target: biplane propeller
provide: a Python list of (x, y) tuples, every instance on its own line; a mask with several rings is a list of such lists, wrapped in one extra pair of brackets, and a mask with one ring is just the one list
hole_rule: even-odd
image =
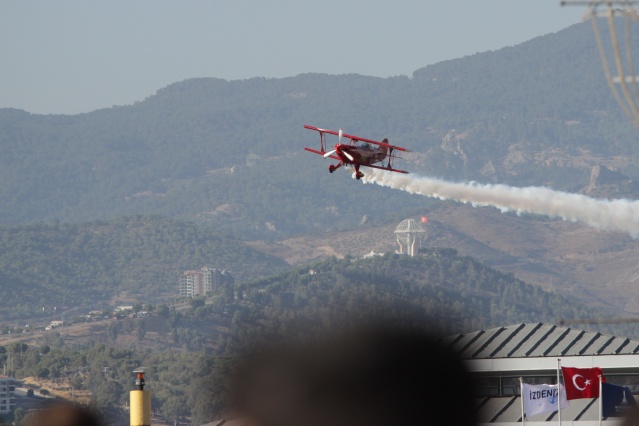
[[(368, 139), (343, 133), (342, 128), (337, 131), (324, 129), (304, 124), (304, 128), (319, 132), (320, 138), (320, 150), (316, 150), (308, 147), (304, 150), (321, 155), (325, 158), (329, 158), (340, 161), (337, 165), (331, 164), (328, 171), (332, 173), (339, 168), (343, 166), (351, 166), (354, 170), (353, 177), (360, 180), (364, 175), (360, 170), (360, 166), (375, 168), (394, 172), (407, 174), (409, 172), (402, 170), (393, 168), (391, 162), (393, 158), (399, 158), (392, 152), (396, 150), (409, 152), (407, 149), (387, 143), (389, 139), (385, 139), (381, 142)], [(338, 141), (332, 150), (326, 151), (326, 134), (334, 135), (338, 136)], [(343, 138), (349, 139), (347, 143), (342, 142)]]

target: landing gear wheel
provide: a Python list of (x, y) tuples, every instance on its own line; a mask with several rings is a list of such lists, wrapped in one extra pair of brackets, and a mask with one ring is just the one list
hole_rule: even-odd
[(334, 165), (330, 165), (328, 169), (330, 173), (333, 173), (335, 171), (335, 167)]

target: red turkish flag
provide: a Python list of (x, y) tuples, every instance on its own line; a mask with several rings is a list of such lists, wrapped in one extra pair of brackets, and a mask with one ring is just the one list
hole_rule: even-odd
[(599, 376), (601, 376), (601, 381), (606, 382), (600, 367), (586, 368), (561, 367), (564, 381), (564, 385), (566, 389), (567, 400), (586, 398), (594, 398), (599, 397)]

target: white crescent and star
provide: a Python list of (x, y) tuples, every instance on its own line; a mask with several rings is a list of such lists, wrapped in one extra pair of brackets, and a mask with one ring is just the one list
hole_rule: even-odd
[[(586, 388), (591, 382), (591, 380), (587, 379), (586, 379), (581, 375), (577, 374), (573, 376), (572, 380), (575, 387), (576, 388), (581, 391), (584, 391)], [(584, 385), (585, 386), (581, 387), (577, 384), (577, 378), (579, 377), (583, 379), (584, 379)]]

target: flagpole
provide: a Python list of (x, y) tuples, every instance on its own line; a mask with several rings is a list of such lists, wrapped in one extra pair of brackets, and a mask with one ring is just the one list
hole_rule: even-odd
[(602, 375), (597, 376), (599, 377), (599, 426), (603, 425), (602, 424)]
[(520, 394), (521, 404), (522, 420), (522, 424), (525, 425), (526, 423), (524, 408), (524, 395), (523, 382), (523, 378), (521, 377), (519, 378), (520, 384)]
[(559, 426), (561, 426), (561, 393), (559, 377), (560, 373), (560, 364), (561, 360), (559, 357), (557, 360), (557, 377), (558, 393), (559, 397), (558, 402), (558, 420)]

